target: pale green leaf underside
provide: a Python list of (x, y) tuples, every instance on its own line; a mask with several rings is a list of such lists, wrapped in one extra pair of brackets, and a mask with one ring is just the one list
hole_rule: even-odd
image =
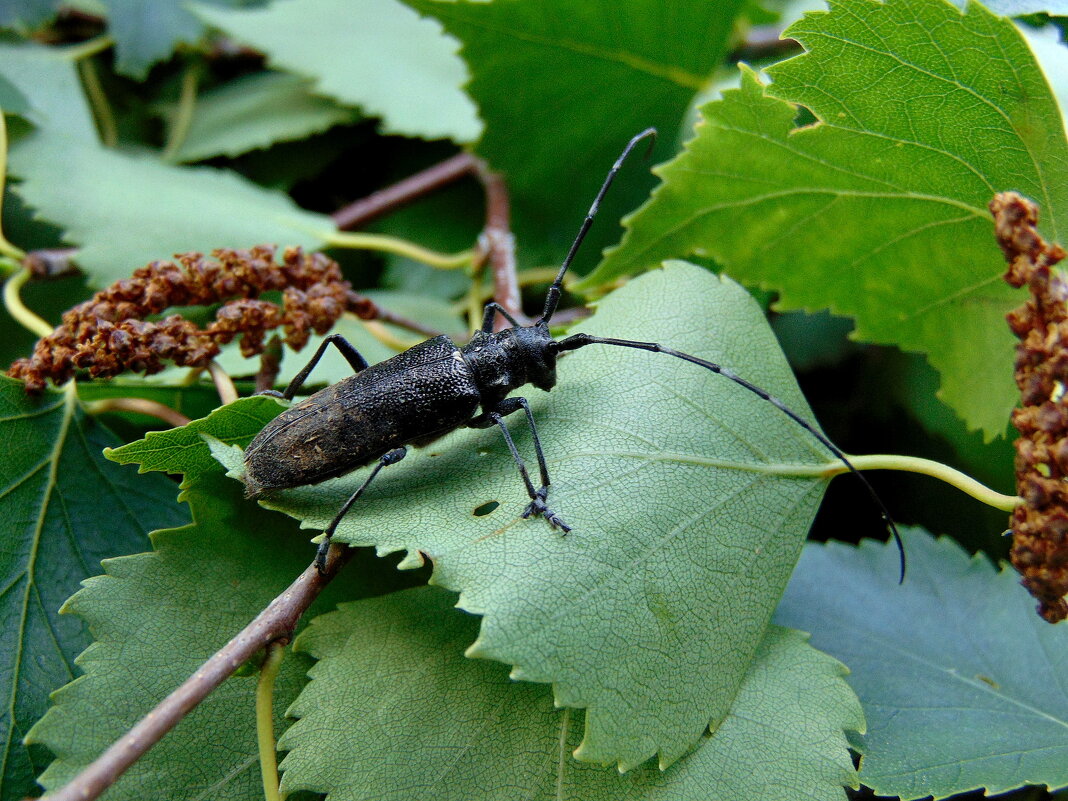
[(0, 376), (0, 439), (5, 445), (0, 494), (0, 520), (4, 521), (4, 542), (0, 552), (0, 774), (0, 799), (21, 799), (35, 792), (34, 777), (41, 767), (22, 741), (30, 726), (46, 711), (49, 692), (75, 677), (74, 659), (89, 641), (82, 622), (58, 616), (59, 607), (85, 577), (100, 572), (100, 559), (137, 550), (145, 545), (145, 532), (154, 525), (179, 523), (185, 516), (174, 502), (170, 483), (157, 476), (146, 481), (100, 458), (100, 449), (115, 442), (114, 437), (80, 409), (72, 387), (37, 398), (28, 397), (21, 382)]
[(476, 139), (481, 128), (474, 105), (461, 89), (468, 75), (457, 53), (458, 45), (435, 21), (423, 19), (397, 0), (366, 0), (356, 3), (339, 0), (285, 0), (260, 9), (232, 10), (196, 4), (194, 11), (204, 21), (263, 51), (272, 65), (316, 80), (315, 91), (360, 108), (368, 115), (382, 117), (384, 132), (431, 138), (450, 138), (460, 143)]
[[(202, 475), (185, 491), (195, 516), (194, 525), (153, 533), (154, 552), (106, 561), (106, 575), (90, 579), (63, 609), (79, 616), (89, 625), (95, 641), (77, 660), (85, 675), (57, 691), (48, 714), (30, 733), (30, 741), (47, 746), (57, 757), (40, 779), (47, 790), (56, 789), (67, 782), (192, 673), (298, 575), (309, 563), (308, 549), (283, 517), (266, 512), (241, 498), (241, 488), (217, 472)], [(254, 717), (255, 676), (229, 678), (157, 745), (133, 765), (106, 794), (108, 801), (163, 799), (170, 801), (248, 801), (262, 796)], [(282, 727), (284, 709), (296, 696), (308, 666), (306, 659), (288, 655), (275, 687), (276, 731)]]
[[(710, 3), (685, 0), (563, 0), (471, 2), (408, 0), (409, 5), (435, 18), (463, 43), (462, 54), (473, 74), (468, 89), (487, 125), (476, 151), (507, 178), (513, 204), (513, 224), (519, 243), (519, 257), (530, 263), (561, 261), (610, 166), (631, 137), (652, 125), (660, 130), (659, 154), (669, 155), (681, 120), (694, 95), (726, 54), (742, 0), (720, 0)], [(629, 167), (605, 201), (599, 223), (592, 228), (578, 267), (581, 273), (600, 249), (618, 240), (620, 232), (614, 221), (639, 203), (652, 183), (639, 164)]]
[[(809, 52), (769, 69), (774, 82), (766, 88), (748, 73), (741, 88), (702, 108), (704, 121), (681, 157), (657, 170), (664, 182), (648, 205), (630, 219), (628, 235), (590, 278), (590, 285), (657, 264), (661, 259), (696, 252), (717, 258), (739, 280), (779, 290), (782, 308), (828, 309), (857, 318), (857, 338), (924, 352), (943, 377), (942, 395), (971, 426), (999, 435), (1016, 398), (1011, 376), (1013, 340), (1004, 323), (1004, 313), (1022, 299), (1000, 280), (1006, 266), (994, 240), (987, 204), (996, 192), (1013, 189), (1033, 198), (1042, 206), (1042, 230), (1063, 241), (1068, 213), (1068, 146), (1058, 109), (1032, 56), (1012, 24), (973, 4), (965, 15), (941, 0), (838, 0), (828, 13), (811, 13), (788, 30)], [(810, 109), (822, 123), (795, 130), (796, 103)]]
[(94, 119), (83, 92), (72, 53), (77, 52), (77, 48), (49, 47), (33, 44), (6, 44), (0, 44), (0, 75), (17, 88), (30, 104), (29, 118), (35, 125), (62, 132), (68, 137), (87, 143), (96, 143), (98, 139)]
[(842, 786), (856, 783), (842, 730), (864, 728), (859, 705), (843, 679), (843, 667), (807, 645), (798, 633), (772, 626), (758, 647), (751, 668), (724, 722), (712, 737), (703, 737), (697, 750), (664, 772), (651, 765), (626, 774), (572, 761), (567, 755), (579, 742), (582, 728), (571, 710), (556, 710), (546, 688), (511, 682), (502, 666), (463, 659), (461, 651), (477, 630), (477, 620), (450, 608), (455, 596), (433, 588), (420, 588), (368, 601), (341, 605), (338, 611), (316, 618), (297, 644), (319, 660), (310, 673), (312, 680), (289, 711), (298, 718), (279, 744), (285, 751), (283, 789), (328, 793), (332, 801), (367, 799), (531, 799), (706, 801), (711, 798), (769, 801), (792, 799), (844, 799)]
[(839, 544), (807, 546), (776, 616), (776, 622), (810, 631), (813, 643), (850, 665), (849, 680), (865, 708), (870, 731), (863, 739), (862, 781), (881, 795), (940, 798), (982, 787), (994, 795), (1028, 784), (1068, 786), (1068, 685), (1064, 678), (1068, 647), (1063, 626), (1051, 626), (1034, 613), (1034, 601), (1019, 584), (1019, 575), (1008, 566), (997, 572), (983, 555), (970, 557), (954, 542), (917, 529), (904, 531), (909, 573), (904, 586), (896, 584), (896, 552), (892, 546), (866, 541), (858, 548)]
[[(513, 677), (553, 684), (558, 705), (589, 708), (580, 758), (632, 767), (657, 753), (666, 765), (690, 748), (708, 725), (726, 715), (791, 569), (826, 484), (816, 476), (827, 459), (815, 441), (773, 407), (719, 376), (662, 355), (595, 346), (560, 359), (560, 384), (550, 396), (528, 389), (552, 476), (551, 505), (575, 530), (564, 537), (541, 519), (521, 520), (527, 497), (499, 432), (464, 430), (411, 455), (400, 465), (386, 469), (337, 530), (337, 540), (431, 556), (436, 583), (461, 592), (460, 606), (485, 617), (473, 654), (513, 664)], [(657, 340), (724, 364), (775, 393), (802, 415), (809, 412), (759, 308), (739, 286), (692, 265), (676, 262), (633, 283), (606, 299), (583, 328), (592, 333)], [(321, 530), (367, 474), (360, 470), (341, 479), (279, 493), (267, 503)], [(519, 415), (509, 425), (529, 465), (534, 463), (530, 435)], [(501, 505), (489, 515), (475, 516), (475, 510), (493, 500)], [(240, 469), (232, 453), (222, 458)]]
[(263, 72), (244, 76), (203, 93), (198, 97), (188, 131), (173, 159), (179, 162), (191, 162), (222, 155), (235, 156), (254, 149), (265, 148), (276, 142), (300, 139), (344, 122), (354, 121), (358, 116), (353, 110), (344, 108), (329, 100), (310, 94), (311, 80), (294, 75), (275, 72)]
[(63, 227), (65, 240), (79, 246), (78, 262), (96, 285), (105, 285), (123, 278), (150, 261), (193, 250), (206, 252), (219, 247), (245, 248), (265, 242), (317, 249), (335, 228), (328, 217), (301, 210), (285, 195), (259, 187), (231, 172), (211, 168), (169, 166), (148, 155), (126, 153), (78, 143), (50, 131), (40, 131), (11, 154), (11, 171), (24, 179), (15, 188), (38, 215)]

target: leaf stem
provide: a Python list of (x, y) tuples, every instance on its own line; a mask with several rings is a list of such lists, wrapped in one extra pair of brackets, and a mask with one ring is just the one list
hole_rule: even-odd
[(106, 34), (70, 47), (63, 54), (72, 60), (76, 61), (90, 57), (106, 50), (114, 44), (114, 40), (110, 35)]
[[(0, 213), (2, 213), (2, 203), (6, 180), (6, 170), (8, 145), (7, 136), (6, 121), (2, 110), (0, 110)], [(8, 241), (0, 230), (0, 254), (20, 262), (25, 258), (26, 253)]]
[(380, 321), (374, 320), (361, 320), (362, 324), (373, 337), (387, 347), (400, 352), (410, 348), (418, 342), (416, 341), (407, 341), (396, 336), (385, 327)]
[[(923, 458), (889, 454), (873, 454), (848, 457), (858, 470), (886, 469), (924, 474), (943, 481), (988, 505), (1009, 513), (1024, 500), (1020, 497), (1001, 494), (989, 488), (967, 475), (942, 463)], [(821, 473), (830, 476), (848, 472), (847, 467), (837, 463)]]
[(199, 65), (189, 65), (183, 75), (178, 106), (171, 124), (166, 144), (161, 154), (162, 161), (173, 162), (187, 138), (191, 125), (196, 105), (200, 74)]
[(175, 427), (185, 426), (191, 419), (164, 404), (149, 399), (130, 397), (122, 398), (107, 398), (85, 403), (86, 412), (94, 415), (107, 412), (133, 412), (156, 418)]
[(465, 267), (472, 262), (473, 256), (471, 250), (453, 254), (442, 254), (396, 237), (366, 233), (353, 233), (336, 231), (328, 234), (325, 238), (325, 244), (329, 246), (385, 252), (403, 256), (438, 269), (456, 269)]
[(23, 304), (20, 295), (21, 287), (31, 278), (31, 271), (27, 268), (23, 268), (10, 277), (4, 284), (3, 293), (3, 303), (9, 314), (26, 329), (40, 337), (46, 337), (53, 333), (53, 327), (33, 312)]
[(283, 801), (280, 793), (277, 765), (277, 751), (273, 728), (273, 689), (283, 659), (288, 638), (283, 637), (273, 641), (267, 645), (266, 656), (261, 667), (256, 692), (256, 720), (260, 762), (265, 801)]
[(98, 125), (101, 142), (105, 147), (111, 148), (117, 144), (118, 138), (116, 122), (106, 95), (103, 89), (95, 63), (90, 56), (77, 60), (77, 67), (85, 89), (86, 95), (92, 108)]

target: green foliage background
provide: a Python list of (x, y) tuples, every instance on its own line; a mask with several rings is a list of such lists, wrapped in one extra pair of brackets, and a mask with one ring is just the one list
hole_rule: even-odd
[[(567, 305), (593, 301), (594, 315), (572, 329), (662, 343), (714, 360), (773, 392), (851, 453), (890, 451), (941, 459), (1011, 493), (1012, 340), (1002, 317), (1023, 298), (1005, 286), (987, 204), (996, 191), (1018, 190), (1040, 203), (1042, 234), (1064, 243), (1068, 214), (1068, 145), (1061, 108), (1068, 68), (1038, 64), (1027, 41), (1065, 30), (1063, 1), (838, 0), (823, 2), (311, 0), (160, 2), (24, 0), (0, 5), (0, 98), (8, 133), (2, 233), (17, 249), (70, 248), (82, 274), (25, 286), (21, 300), (46, 321), (143, 264), (177, 252), (270, 243), (328, 250), (353, 284), (385, 308), (464, 341), (470, 310), (488, 297), (488, 278), (348, 246), (330, 212), (466, 149), (506, 182), (526, 311), (533, 313), (607, 170), (631, 135), (657, 126), (650, 175), (637, 154), (622, 170), (576, 263)], [(886, 533), (856, 481), (827, 482), (830, 455), (776, 409), (720, 377), (661, 355), (594, 347), (561, 359), (559, 386), (550, 394), (528, 389), (554, 478), (551, 502), (576, 529), (566, 537), (519, 515), (526, 498), (498, 431), (458, 431), (385, 472), (337, 532), (361, 553), (307, 615), (275, 690), (283, 791), (337, 798), (836, 799), (858, 785), (905, 798), (1067, 786), (1064, 630), (1041, 623), (1013, 574), (990, 563), (1005, 555), (1003, 515), (921, 477), (871, 478), (897, 519), (907, 523), (908, 580), (897, 586), (894, 551), (861, 539)], [(31, 399), (14, 380), (0, 379), (0, 655), (0, 801), (61, 787), (272, 599), (312, 558), (307, 538), (324, 526), (367, 471), (253, 502), (242, 497), (240, 449), (282, 408), (273, 398), (244, 398), (223, 408), (207, 378), (171, 368), (154, 376), (72, 384)], [(252, 711), (253, 677), (231, 679), (104, 795), (109, 799), (262, 798)], [(368, 227), (443, 252), (473, 248), (485, 215), (480, 184), (471, 176)], [(417, 340), (411, 331), (343, 318), (336, 327), (374, 363)], [(133, 413), (100, 412), (102, 398), (157, 400), (195, 419), (174, 431)], [(247, 395), (259, 365), (228, 346), (218, 361)], [(13, 361), (33, 346), (5, 305), (0, 354)], [(752, 50), (762, 25), (784, 26), (794, 45)], [(340, 380), (349, 366), (331, 351), (311, 383)], [(284, 386), (308, 356), (285, 350), (277, 385)], [(530, 434), (512, 420), (519, 450), (532, 457)], [(20, 268), (9, 245), (0, 266), (8, 279)]]

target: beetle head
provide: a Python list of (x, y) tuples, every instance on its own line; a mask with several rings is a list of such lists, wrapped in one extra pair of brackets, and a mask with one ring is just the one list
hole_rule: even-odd
[(516, 328), (514, 333), (526, 371), (526, 381), (547, 392), (554, 387), (557, 381), (556, 370), (557, 344), (550, 334), (548, 324), (542, 320), (532, 325)]

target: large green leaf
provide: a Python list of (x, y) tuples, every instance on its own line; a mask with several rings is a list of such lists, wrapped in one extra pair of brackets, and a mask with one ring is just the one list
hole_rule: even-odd
[[(197, 442), (165, 452), (159, 448), (142, 450), (144, 470), (188, 471), (181, 496), (193, 509), (193, 525), (152, 533), (154, 552), (106, 561), (106, 575), (89, 580), (64, 608), (89, 624), (95, 642), (77, 659), (86, 674), (54, 694), (54, 705), (30, 734), (30, 741), (48, 746), (58, 757), (40, 779), (47, 790), (62, 786), (177, 686), (285, 588), (309, 564), (313, 550), (295, 533), (296, 525), (243, 499), (240, 486), (223, 478), (196, 431), (205, 430), (226, 437), (229, 424), (210, 417), (196, 426), (157, 435), (163, 437), (189, 433)], [(226, 681), (118, 781), (106, 796), (109, 800), (159, 798), (173, 801), (210, 798), (243, 801), (262, 797), (254, 719), (254, 679), (238, 677)], [(324, 611), (339, 600), (358, 598), (382, 589), (362, 561), (350, 564), (348, 572), (361, 574), (357, 581), (336, 580), (312, 608)], [(308, 661), (287, 656), (275, 688), (276, 730), (282, 724), (282, 713), (303, 683)], [(250, 404), (274, 401), (257, 397)]]
[[(531, 393), (553, 482), (549, 502), (575, 530), (565, 537), (541, 519), (522, 520), (526, 496), (499, 432), (463, 430), (387, 469), (337, 530), (338, 541), (409, 551), (409, 565), (428, 555), (435, 564), (434, 582), (461, 592), (460, 606), (484, 616), (480, 637), (469, 653), (513, 664), (512, 677), (553, 684), (559, 706), (588, 708), (580, 759), (633, 767), (657, 753), (666, 766), (693, 746), (707, 727), (723, 720), (753, 658), (822, 495), (827, 456), (812, 438), (773, 407), (719, 376), (661, 355), (592, 347), (561, 359), (559, 387), (550, 395)], [(592, 333), (657, 340), (730, 366), (807, 415), (807, 407), (758, 307), (739, 286), (692, 265), (677, 262), (628, 285), (601, 303), (583, 329)], [(360, 471), (330, 482), (279, 493), (267, 503), (321, 530), (367, 474)], [(533, 446), (520, 414), (510, 425), (529, 463)], [(220, 449), (232, 468), (241, 469), (241, 454)], [(500, 504), (486, 515), (487, 502)]]
[[(692, 252), (711, 255), (740, 280), (779, 290), (782, 308), (830, 309), (857, 318), (857, 338), (924, 352), (943, 377), (942, 395), (970, 425), (1000, 436), (1016, 395), (1011, 376), (1013, 339), (1002, 318), (1021, 299), (1000, 280), (1006, 266), (994, 240), (987, 204), (996, 192), (1012, 189), (1033, 197), (1042, 207), (1042, 229), (1060, 242), (1068, 236), (1068, 147), (1058, 109), (1032, 55), (1011, 23), (974, 4), (963, 14), (942, 0), (837, 0), (829, 13), (811, 13), (786, 31), (809, 51), (768, 70), (775, 82), (766, 87), (747, 72), (741, 88), (702, 108), (704, 121), (682, 155), (658, 171), (664, 182), (650, 202), (628, 222), (630, 232), (590, 278), (589, 286)], [(821, 123), (795, 128), (798, 103), (813, 112)]]
[[(651, 125), (660, 129), (661, 143), (656, 152), (667, 156), (688, 105), (726, 54), (742, 0), (703, 3), (686, 0), (544, 0), (536, 3), (500, 0), (491, 3), (406, 0), (413, 7), (440, 20), (460, 41), (473, 78), (468, 88), (487, 127), (476, 149), (495, 169), (505, 173), (513, 202), (513, 222), (524, 261), (561, 260), (608, 170), (629, 138)], [(585, 251), (590, 254), (619, 238), (619, 229), (610, 222), (635, 205), (652, 184), (633, 166), (606, 200), (599, 224), (592, 229)]]
[(98, 139), (94, 119), (83, 92), (77, 72), (75, 58), (78, 48), (49, 47), (33, 44), (5, 44), (0, 44), (0, 74), (29, 101), (30, 109), (27, 115), (32, 122), (39, 126), (63, 132), (68, 137), (87, 143), (96, 143)]
[(915, 529), (903, 532), (909, 560), (905, 585), (897, 585), (897, 556), (893, 546), (867, 541), (856, 547), (835, 544), (807, 546), (776, 616), (776, 622), (811, 631), (813, 644), (845, 662), (851, 670), (849, 680), (865, 708), (870, 730), (863, 741), (861, 780), (882, 795), (940, 798), (984, 786), (991, 795), (1027, 784), (1068, 785), (1068, 699), (1063, 677), (1068, 651), (1064, 628), (1047, 624), (1034, 613), (1034, 601), (1019, 584), (1019, 575), (1008, 566), (997, 572), (984, 555), (969, 556), (955, 542)]
[(11, 155), (11, 171), (24, 179), (15, 189), (41, 216), (63, 227), (65, 240), (79, 246), (78, 263), (99, 286), (127, 277), (134, 270), (150, 261), (186, 251), (207, 251), (219, 247), (246, 247), (261, 243), (279, 243), (317, 249), (334, 228), (330, 218), (301, 210), (285, 195), (258, 187), (232, 172), (204, 167), (172, 167), (149, 155), (125, 153), (80, 143), (51, 131), (42, 131), (20, 145)]
[(384, 131), (428, 138), (450, 138), (462, 143), (477, 138), (480, 127), (473, 104), (460, 88), (468, 78), (462, 62), (456, 55), (457, 43), (443, 34), (440, 25), (422, 18), (396, 0), (365, 0), (355, 3), (344, 0), (282, 0), (262, 9), (240, 11), (197, 5), (194, 10), (201, 19), (266, 53), (270, 64), (317, 80), (316, 91), (362, 109), (366, 114), (381, 117)]
[(312, 680), (289, 711), (301, 719), (289, 729), (279, 745), (291, 751), (283, 763), (283, 788), (326, 792), (333, 801), (364, 799), (579, 799), (583, 801), (657, 799), (721, 799), (746, 800), (844, 799), (843, 785), (857, 786), (842, 729), (863, 729), (863, 718), (840, 665), (806, 645), (800, 634), (772, 626), (759, 646), (750, 671), (719, 728), (690, 755), (663, 773), (651, 765), (627, 775), (571, 761), (566, 752), (577, 745), (582, 731), (570, 710), (556, 710), (546, 688), (511, 682), (502, 666), (465, 660), (460, 654), (477, 630), (477, 620), (449, 608), (455, 597), (431, 587), (350, 604), (314, 620), (296, 645), (319, 660), (310, 673)]
[(0, 438), (5, 448), (0, 506), (0, 520), (4, 521), (3, 545), (0, 549), (0, 694), (0, 800), (21, 799), (32, 792), (42, 755), (30, 751), (21, 741), (31, 725), (45, 712), (49, 692), (75, 677), (74, 659), (89, 641), (82, 621), (58, 616), (59, 607), (85, 577), (99, 571), (99, 560), (143, 548), (147, 531), (157, 525), (177, 524), (186, 517), (173, 500), (173, 484), (157, 476), (146, 481), (102, 459), (100, 449), (115, 442), (114, 437), (79, 408), (73, 386), (35, 398), (27, 396), (20, 382), (0, 376)]
[(341, 123), (355, 120), (358, 114), (327, 99), (312, 95), (309, 90), (312, 81), (298, 76), (269, 71), (244, 76), (207, 91), (198, 97), (188, 131), (173, 159), (180, 162), (196, 161), (221, 155), (235, 156), (253, 149), (265, 148), (276, 142), (303, 138)]

